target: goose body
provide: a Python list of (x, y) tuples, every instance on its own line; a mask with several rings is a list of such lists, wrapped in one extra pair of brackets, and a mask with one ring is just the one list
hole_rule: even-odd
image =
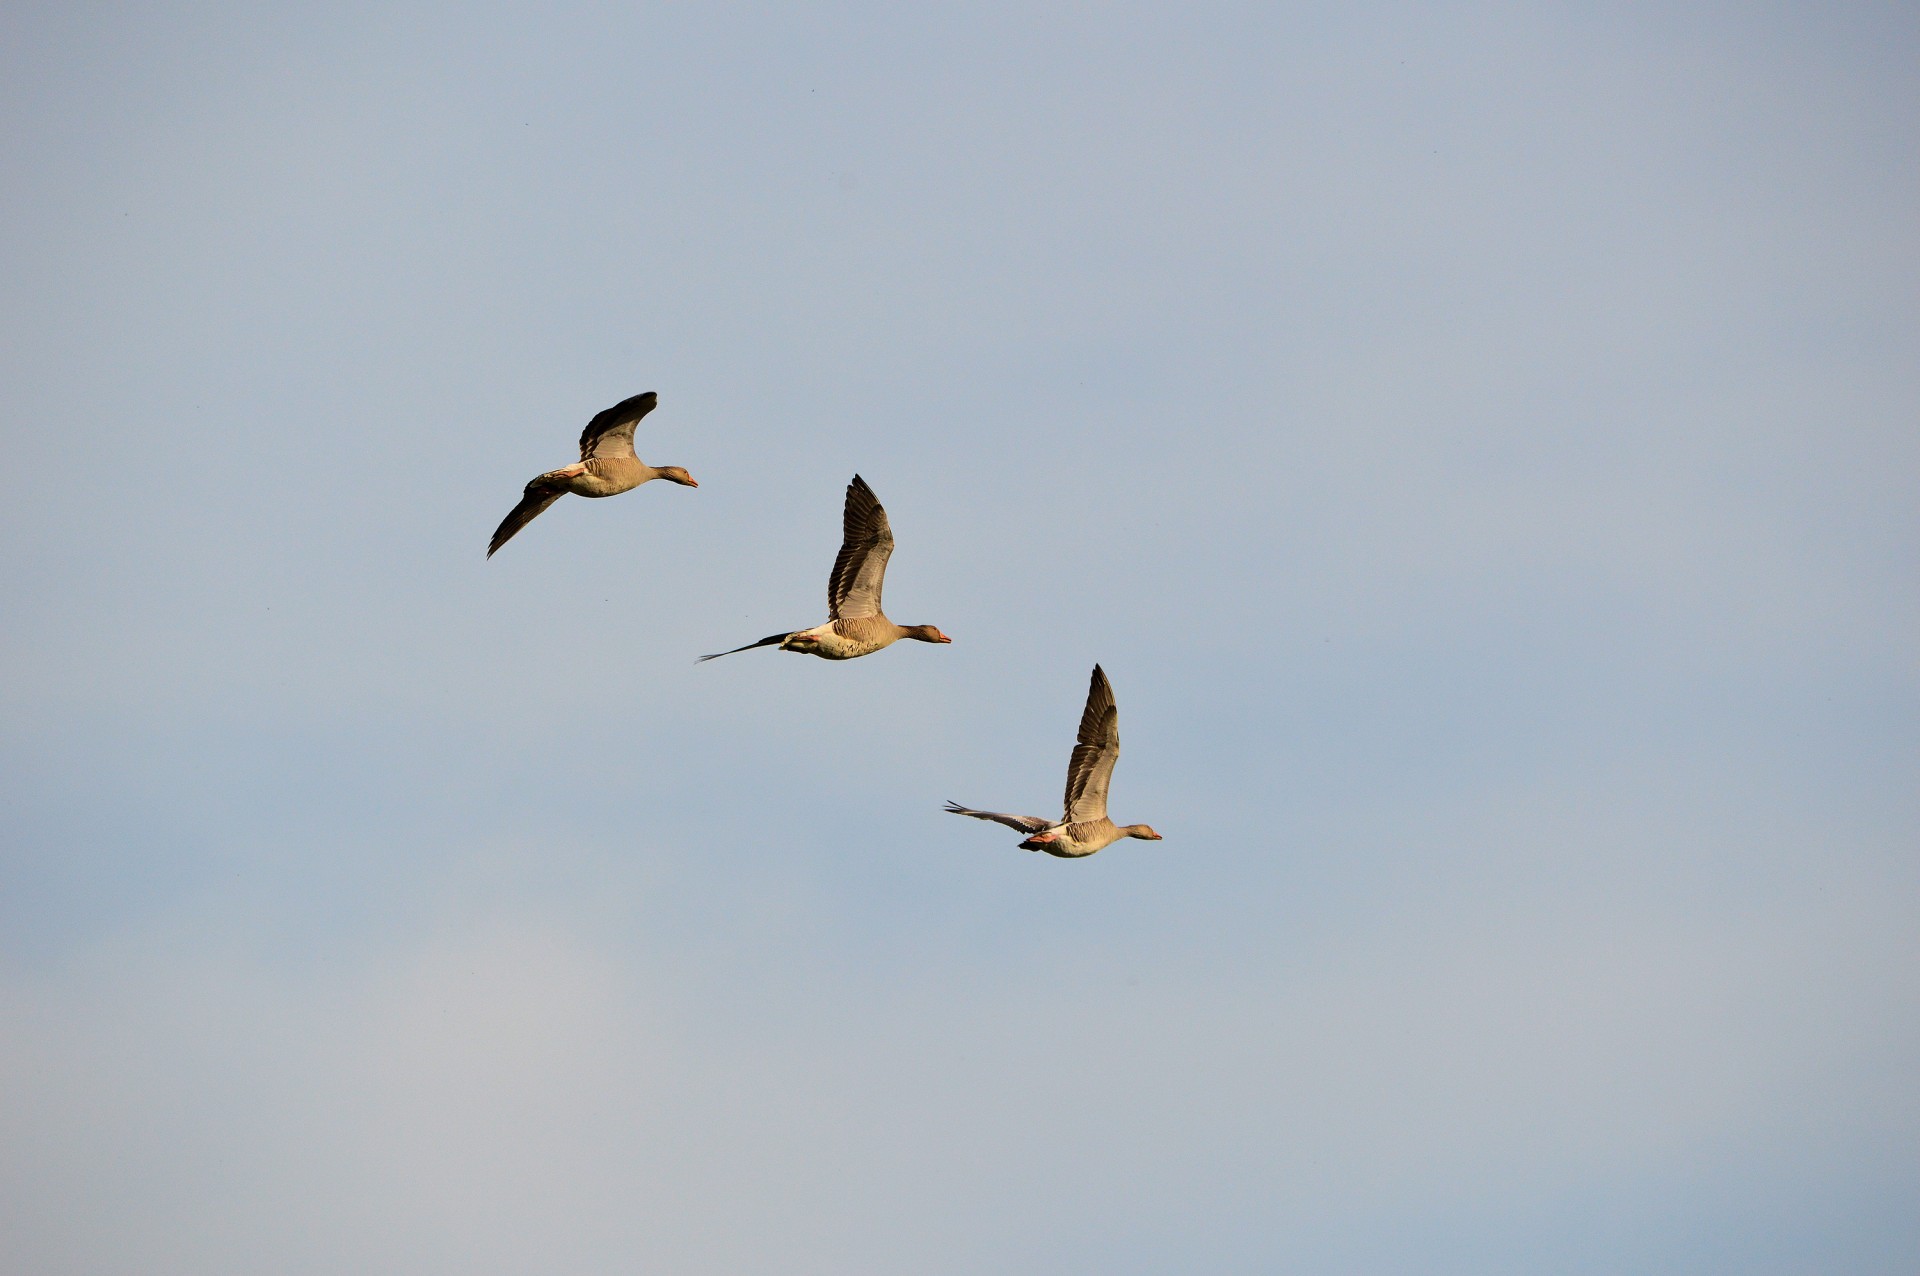
[(881, 616), (848, 620), (837, 620), (784, 636), (779, 649), (815, 655), (830, 660), (852, 659), (877, 652), (907, 634), (906, 627), (898, 626)]
[(857, 473), (847, 487), (843, 515), (843, 541), (829, 580), (829, 621), (800, 631), (775, 634), (739, 648), (699, 657), (705, 661), (766, 645), (832, 660), (846, 660), (872, 654), (903, 638), (942, 644), (952, 641), (933, 625), (900, 626), (886, 617), (880, 605), (885, 570), (895, 543), (886, 514), (866, 482)]
[(1121, 839), (1163, 840), (1149, 825), (1118, 826), (1107, 816), (1107, 795), (1119, 751), (1117, 711), (1109, 681), (1099, 665), (1094, 666), (1087, 699), (1069, 766), (1062, 819), (1054, 819), (972, 809), (949, 801), (945, 811), (1000, 823), (1027, 834), (1020, 847), (1064, 858), (1089, 856)]
[(522, 499), (494, 531), (487, 553), (489, 558), (528, 523), (567, 493), (597, 499), (621, 494), (659, 477), (695, 489), (699, 484), (680, 466), (655, 468), (636, 456), (633, 440), (636, 425), (658, 403), (655, 391), (633, 396), (594, 416), (580, 436), (580, 462), (535, 477), (526, 484)]

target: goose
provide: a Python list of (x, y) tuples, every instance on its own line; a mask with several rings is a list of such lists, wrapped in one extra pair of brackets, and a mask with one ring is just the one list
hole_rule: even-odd
[(636, 456), (633, 441), (635, 427), (657, 404), (657, 393), (649, 391), (629, 398), (593, 416), (580, 437), (580, 462), (540, 475), (527, 483), (521, 500), (494, 531), (487, 553), (488, 559), (529, 522), (568, 492), (593, 499), (623, 493), (659, 477), (694, 489), (700, 486), (683, 467), (654, 468)]
[(847, 660), (874, 653), (903, 638), (944, 645), (953, 641), (933, 625), (900, 626), (883, 615), (881, 600), (884, 573), (895, 544), (886, 513), (863, 478), (856, 474), (846, 489), (843, 540), (829, 580), (829, 622), (801, 631), (777, 633), (739, 648), (700, 657), (700, 662), (768, 645), (832, 660)]
[(1117, 712), (1110, 683), (1099, 664), (1095, 664), (1076, 742), (1071, 754), (1065, 793), (1065, 813), (1061, 820), (977, 810), (949, 801), (944, 808), (947, 812), (1000, 823), (1029, 835), (1019, 846), (1063, 858), (1086, 857), (1125, 837), (1159, 841), (1163, 837), (1146, 824), (1117, 826), (1107, 816), (1107, 794), (1119, 751)]

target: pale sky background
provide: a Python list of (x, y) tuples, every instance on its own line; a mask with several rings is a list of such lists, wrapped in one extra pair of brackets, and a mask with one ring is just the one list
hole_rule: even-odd
[[(0, 1270), (37, 1274), (479, 1273), (1900, 1273), (1920, 1271), (1920, 527), (1920, 12), (1910, 5), (660, 6), (14, 4), (0, 22), (5, 428), (0, 794)], [(821, 620), (843, 486), (857, 469), (893, 517), (888, 611), (955, 637), (838, 665), (762, 650), (696, 667), (694, 656)], [(1075, 863), (1026, 854), (1007, 830), (940, 814), (941, 801), (1053, 811), (1091, 664), (1113, 676), (1125, 738), (1112, 812), (1165, 833)], [(566, 462), (589, 415), (643, 389), (661, 393), (639, 451), (702, 482), (555, 506), (488, 563), (484, 544), (528, 476)]]

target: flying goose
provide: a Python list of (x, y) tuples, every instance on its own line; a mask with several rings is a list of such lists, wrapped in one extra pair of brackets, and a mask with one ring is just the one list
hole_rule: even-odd
[(846, 490), (843, 540), (829, 580), (829, 622), (798, 632), (778, 633), (733, 650), (700, 657), (701, 662), (745, 650), (777, 644), (781, 650), (811, 654), (830, 660), (852, 659), (874, 653), (905, 637), (929, 643), (951, 643), (951, 639), (933, 625), (900, 626), (883, 615), (881, 600), (884, 573), (895, 543), (886, 514), (867, 483), (856, 473)]
[(657, 393), (649, 391), (629, 398), (594, 416), (580, 436), (580, 462), (540, 475), (527, 483), (521, 500), (494, 532), (487, 553), (489, 558), (522, 528), (567, 492), (595, 499), (620, 494), (659, 477), (696, 489), (698, 485), (683, 467), (655, 468), (638, 459), (633, 446), (634, 427), (657, 405)]
[(1078, 741), (1071, 754), (1065, 794), (1065, 814), (1061, 820), (976, 810), (949, 801), (945, 811), (1004, 824), (1029, 835), (1019, 846), (1064, 858), (1088, 856), (1125, 837), (1162, 841), (1162, 836), (1147, 825), (1116, 826), (1107, 816), (1107, 793), (1120, 749), (1116, 708), (1110, 683), (1099, 665), (1095, 665), (1078, 733)]

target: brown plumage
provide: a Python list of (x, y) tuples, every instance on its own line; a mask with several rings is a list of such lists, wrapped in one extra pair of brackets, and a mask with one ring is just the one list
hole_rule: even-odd
[(1116, 826), (1107, 816), (1107, 794), (1119, 752), (1118, 716), (1111, 686), (1101, 666), (1095, 665), (1074, 748), (1070, 755), (1062, 820), (972, 809), (949, 801), (945, 811), (1000, 823), (1029, 835), (1020, 846), (1067, 859), (1088, 856), (1124, 837), (1162, 841), (1161, 836), (1148, 825)]
[(523, 527), (568, 492), (594, 499), (620, 494), (659, 477), (691, 488), (699, 485), (679, 466), (651, 467), (638, 458), (634, 449), (635, 426), (658, 404), (655, 392), (646, 392), (622, 401), (592, 418), (580, 437), (580, 462), (536, 477), (525, 485), (523, 497), (493, 533), (487, 553), (489, 558)]
[(772, 635), (739, 648), (700, 657), (701, 662), (759, 647), (777, 645), (782, 649), (839, 661), (871, 654), (903, 638), (941, 644), (952, 642), (935, 625), (900, 626), (884, 616), (881, 604), (885, 571), (895, 544), (886, 513), (865, 481), (857, 473), (847, 487), (843, 515), (843, 540), (830, 575), (828, 588), (829, 622), (811, 629)]

